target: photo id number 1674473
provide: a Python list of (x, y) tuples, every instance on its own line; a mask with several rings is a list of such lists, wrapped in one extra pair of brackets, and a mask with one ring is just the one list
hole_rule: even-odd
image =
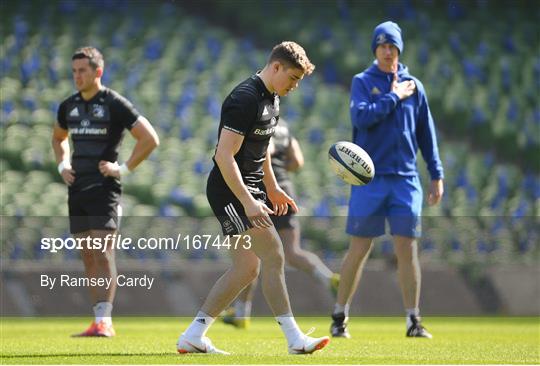
[(217, 249), (235, 250), (241, 248), (248, 250), (251, 249), (251, 237), (248, 235), (233, 235), (225, 236), (201, 234), (197, 234), (195, 235), (184, 235), (182, 240), (184, 241), (186, 250), (194, 249), (195, 250), (206, 250), (214, 248)]

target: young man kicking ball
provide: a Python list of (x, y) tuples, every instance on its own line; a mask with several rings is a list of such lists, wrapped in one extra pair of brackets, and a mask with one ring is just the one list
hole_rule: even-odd
[(287, 213), (289, 205), (297, 212), (296, 203), (277, 184), (269, 159), (268, 146), (279, 119), (279, 97), (287, 94), (296, 88), (303, 77), (312, 73), (314, 66), (309, 60), (303, 48), (294, 42), (283, 42), (274, 47), (263, 70), (239, 84), (223, 102), (218, 141), (214, 158), (215, 165), (208, 178), (207, 197), (225, 235), (242, 235), (242, 241), (236, 250), (231, 250), (232, 266), (214, 285), (200, 310), (191, 324), (178, 340), (177, 349), (179, 353), (227, 353), (216, 348), (205, 335), (217, 316), (237, 297), (240, 292), (258, 276), (260, 262), (263, 294), (288, 342), (288, 351), (292, 354), (307, 354), (323, 348), (329, 341), (329, 337), (313, 338), (305, 335), (299, 328), (292, 314), (284, 276), (284, 257), (282, 243), (269, 215), (273, 213), (279, 216)]
[[(301, 248), (301, 236), (300, 223), (293, 211), (289, 210), (285, 215), (278, 216), (272, 215), (270, 216), (283, 244), (286, 262), (289, 266), (305, 272), (322, 285), (330, 290), (332, 294), (336, 295), (339, 283), (339, 274), (332, 272), (315, 253)], [(269, 146), (272, 168), (279, 186), (291, 197), (295, 198), (295, 191), (290, 172), (295, 172), (303, 166), (304, 158), (300, 145), (297, 140), (291, 133), (285, 121), (280, 117), (280, 121), (272, 138)], [(241, 292), (233, 307), (228, 308), (222, 318), (224, 323), (232, 325), (238, 328), (245, 329), (249, 327), (251, 316), (252, 301), (257, 282), (256, 279)]]

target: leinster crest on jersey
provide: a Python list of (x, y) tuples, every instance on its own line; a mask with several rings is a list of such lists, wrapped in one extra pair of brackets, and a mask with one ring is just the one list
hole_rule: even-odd
[(105, 112), (103, 106), (99, 104), (93, 104), (92, 107), (92, 116), (96, 118), (102, 118), (105, 116)]

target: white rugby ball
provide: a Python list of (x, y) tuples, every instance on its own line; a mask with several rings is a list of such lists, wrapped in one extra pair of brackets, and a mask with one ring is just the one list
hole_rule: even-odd
[(347, 183), (353, 185), (364, 185), (369, 183), (373, 178), (375, 174), (375, 167), (369, 155), (360, 147), (353, 143), (345, 141), (339, 141), (331, 146), (328, 154), (331, 167), (338, 176)]

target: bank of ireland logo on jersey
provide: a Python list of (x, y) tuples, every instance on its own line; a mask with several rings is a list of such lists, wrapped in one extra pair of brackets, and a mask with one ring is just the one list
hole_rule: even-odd
[(89, 119), (85, 118), (80, 121), (80, 127), (76, 128), (71, 128), (69, 129), (70, 133), (74, 134), (87, 135), (107, 135), (108, 131), (106, 127), (104, 128), (96, 128), (91, 126), (91, 122)]
[(97, 118), (103, 118), (105, 114), (105, 112), (103, 106), (98, 104), (93, 104), (92, 107), (92, 115)]
[(271, 127), (266, 129), (264, 129), (256, 128), (253, 132), (253, 134), (261, 136), (273, 135), (275, 130), (275, 121), (276, 121), (275, 117), (272, 117)]

